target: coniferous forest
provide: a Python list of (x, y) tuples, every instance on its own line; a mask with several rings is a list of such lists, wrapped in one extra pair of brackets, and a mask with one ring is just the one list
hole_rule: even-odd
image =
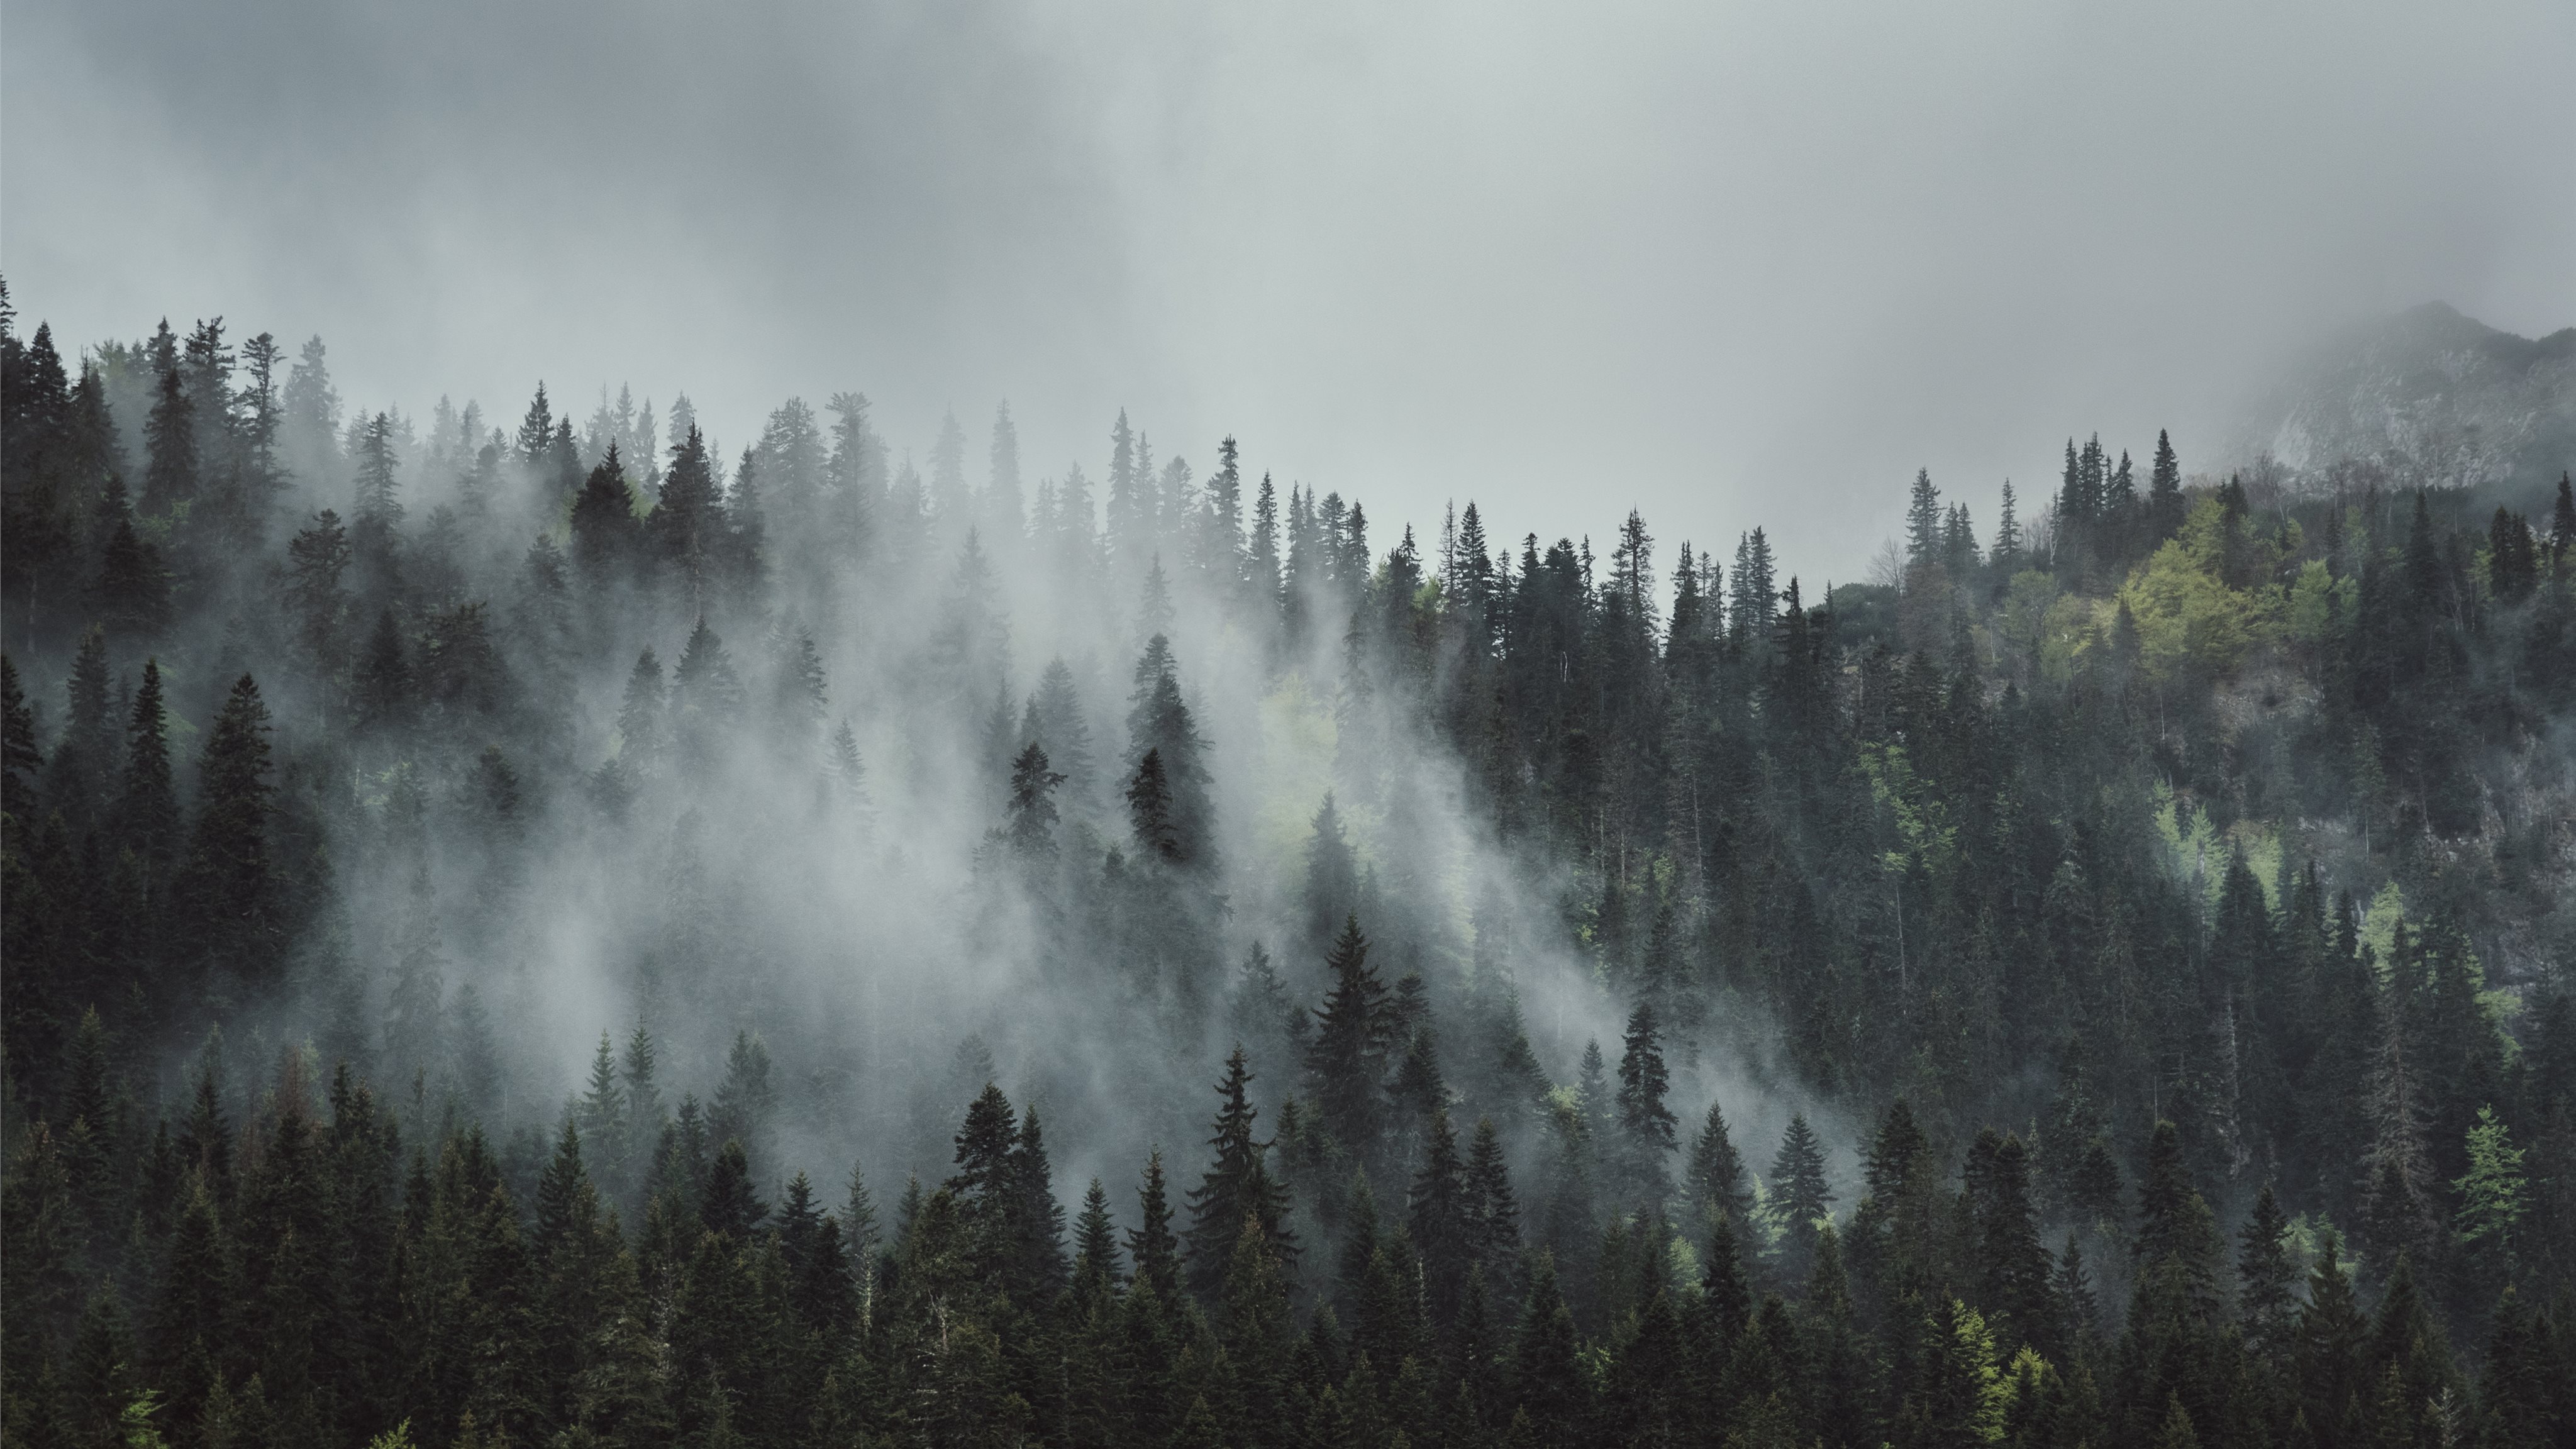
[(1800, 578), (1764, 536), (1660, 538), (1637, 513), (1604, 539), (1547, 518), (1370, 519), (1360, 500), (1267, 475), (1249, 444), (1156, 438), (1122, 413), (1083, 459), (1023, 459), (1009, 412), (897, 441), (855, 390), (779, 404), (755, 438), (712, 439), (687, 400), (556, 396), (411, 414), (344, 404), (325, 348), (206, 321), (85, 346), (5, 317), (0, 606), (6, 654), (0, 1434), (23, 1446), (1723, 1446), (1727, 1449), (2528, 1449), (2576, 1443), (2576, 501), (2434, 485), (2371, 457), (2300, 471), (2188, 472), (2184, 439), (2070, 440), (2061, 477), (1990, 503), (1914, 478), (1902, 535), (1866, 583)]

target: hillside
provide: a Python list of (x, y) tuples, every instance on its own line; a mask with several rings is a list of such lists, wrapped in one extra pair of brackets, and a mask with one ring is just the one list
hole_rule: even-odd
[(2337, 465), (2373, 467), (2396, 487), (2492, 487), (2524, 507), (2545, 504), (2548, 489), (2576, 451), (2576, 326), (2533, 340), (2488, 327), (2437, 301), (2360, 328), (2317, 348), (2274, 393), (2248, 414), (2237, 450), (2247, 462), (2266, 452), (2294, 471), (2320, 478)]
[[(1982, 523), (1919, 474), (1899, 561), (1821, 598), (1755, 528), (1733, 540), (1547, 539), (1547, 519), (1371, 519), (1361, 501), (1266, 475), (1233, 437), (1182, 458), (1121, 412), (1101, 457), (1025, 474), (1007, 407), (913, 456), (866, 397), (781, 402), (752, 446), (716, 456), (686, 401), (348, 415), (321, 343), (230, 336), (219, 319), (67, 355), (42, 323), (0, 338), (0, 1430), (11, 1444), (2346, 1446), (2562, 1443), (2576, 1381), (2576, 506), (2409, 485), (2384, 457), (2334, 488), (2191, 486), (2173, 440), (2069, 443), (2056, 492)], [(2429, 311), (2352, 367), (2311, 446), (2398, 438), (2430, 483), (2498, 482), (2506, 394), (2545, 399), (2569, 359)]]

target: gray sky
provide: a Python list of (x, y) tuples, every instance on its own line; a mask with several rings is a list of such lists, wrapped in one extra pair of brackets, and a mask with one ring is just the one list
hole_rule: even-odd
[(442, 391), (513, 417), (540, 376), (584, 413), (602, 381), (664, 402), (685, 388), (721, 440), (738, 447), (780, 398), (862, 388), (895, 442), (924, 454), (946, 404), (979, 440), (997, 398), (1011, 399), (1033, 479), (1079, 456), (1096, 475), (1118, 406), (1203, 470), (1228, 430), (1257, 468), (1363, 495), (1383, 530), (1476, 496), (1500, 533), (1606, 531), (1635, 502), (1668, 546), (1767, 523), (1797, 570), (1854, 577), (1922, 464), (1990, 526), (1995, 485), (2007, 472), (2043, 491), (2070, 430), (2140, 451), (2169, 423), (2188, 466), (2207, 460), (2231, 401), (2327, 325), (2436, 298), (2527, 336), (2576, 322), (2576, 7), (2565, 3), (1985, 5), (1038, 4), (330, 3), (11, 0), (0, 6), (0, 259), (23, 314), (80, 343), (221, 312), (237, 330), (325, 336), (351, 402), (425, 410)]

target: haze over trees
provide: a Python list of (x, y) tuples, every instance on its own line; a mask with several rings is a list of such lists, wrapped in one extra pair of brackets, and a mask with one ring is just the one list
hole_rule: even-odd
[(2061, 477), (2008, 489), (1991, 519), (1922, 474), (1881, 578), (1802, 580), (1764, 536), (1668, 541), (1636, 514), (1599, 542), (1481, 515), (1371, 521), (1360, 501), (1269, 476), (1231, 437), (1192, 457), (1122, 413), (1082, 460), (1029, 456), (1004, 407), (905, 449), (855, 390), (781, 404), (753, 439), (712, 440), (687, 401), (534, 393), (523, 408), (351, 409), (325, 350), (207, 321), (79, 350), (0, 317), (0, 967), (0, 1431), (11, 1443), (237, 1445), (1720, 1445), (2538, 1449), (2576, 1430), (2576, 924), (2568, 735), (2576, 700), (2576, 499), (2430, 485), (2384, 457), (2202, 477), (2171, 438), (2068, 441)]

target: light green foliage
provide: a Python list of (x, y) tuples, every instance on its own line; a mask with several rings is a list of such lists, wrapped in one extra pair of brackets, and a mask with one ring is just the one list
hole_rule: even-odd
[(2109, 625), (2113, 607), (2109, 603), (2069, 594), (2057, 598), (2047, 606), (2040, 628), (2039, 656), (2042, 675), (2053, 683), (2066, 683)]
[(2169, 785), (2159, 780), (2153, 788), (2155, 826), (2167, 852), (2169, 866), (2180, 880), (2197, 883), (2206, 906), (2214, 910), (2223, 891), (2229, 849), (2242, 850), (2270, 909), (2279, 910), (2278, 879), (2284, 847), (2277, 828), (2269, 821), (2241, 820), (2221, 833), (2198, 803), (2179, 796)]
[(2476, 1123), (2466, 1133), (2470, 1171), (2452, 1184), (2462, 1197), (2456, 1220), (2459, 1238), (2464, 1244), (2507, 1243), (2526, 1206), (2526, 1183), (2523, 1168), (2524, 1149), (2512, 1146), (2506, 1125), (2496, 1118), (2492, 1106), (2481, 1107)]
[[(2272, 640), (2279, 633), (2282, 598), (2277, 588), (2231, 589), (2220, 575), (2230, 525), (2216, 499), (2204, 499), (2193, 511), (2181, 535), (2167, 543), (2133, 573), (2120, 594), (2137, 622), (2143, 665), (2150, 676), (2162, 681), (2188, 665), (2220, 676), (2232, 672), (2250, 652)], [(2257, 556), (2257, 578), (2271, 571), (2265, 565), (2277, 560), (2277, 544), (2241, 537), (2237, 548)]]
[(158, 1391), (143, 1390), (127, 1402), (118, 1417), (118, 1435), (125, 1449), (166, 1449), (168, 1441), (150, 1421), (160, 1407)]
[(1901, 847), (1883, 854), (1882, 865), (1892, 873), (1900, 873), (1915, 864), (1936, 875), (1946, 871), (1955, 854), (1957, 831), (1944, 801), (1914, 770), (1902, 746), (1864, 743), (1860, 748), (1860, 762), (1870, 781), (1874, 800), (1891, 815)]
[(2304, 645), (2318, 645), (2332, 637), (2342, 623), (2350, 618), (2357, 601), (2357, 584), (2349, 577), (2335, 579), (2324, 560), (2311, 560), (2304, 565), (2289, 594), (2285, 620), (2290, 637)]
[(1667, 1247), (1668, 1271), (1670, 1280), (1682, 1293), (1695, 1295), (1701, 1290), (1703, 1269), (1699, 1254), (1686, 1236), (1677, 1233), (1670, 1240)]
[(2363, 915), (2359, 930), (2359, 939), (2372, 950), (2381, 980), (2385, 982), (2389, 969), (2395, 929), (2405, 915), (2403, 895), (2399, 885), (2393, 880), (2383, 886), (2372, 898)]

